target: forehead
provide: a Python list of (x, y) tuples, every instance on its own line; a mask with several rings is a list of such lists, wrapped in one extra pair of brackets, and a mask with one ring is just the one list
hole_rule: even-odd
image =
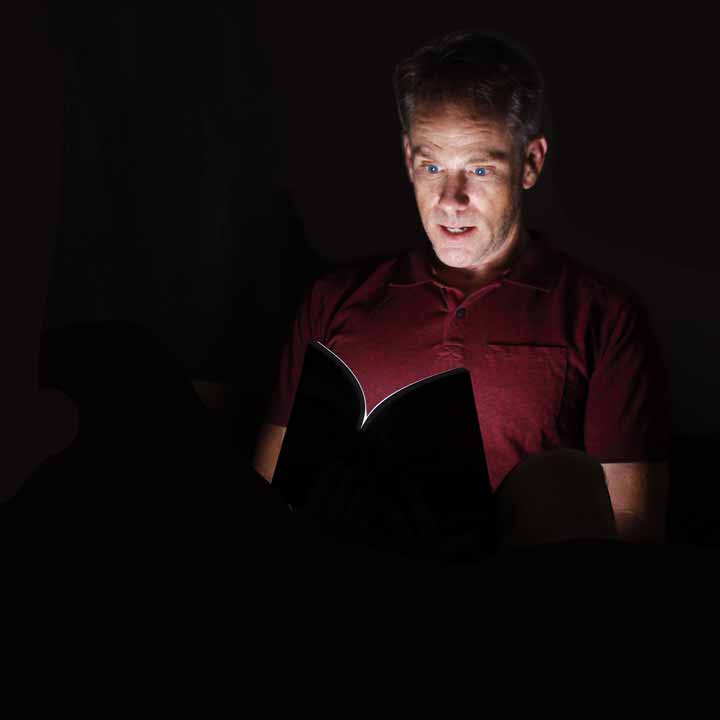
[(428, 110), (415, 114), (408, 136), (414, 151), (425, 150), (459, 152), (494, 149), (510, 153), (513, 144), (511, 135), (505, 123), (493, 116), (472, 114), (466, 110), (451, 106), (442, 106), (435, 109)]

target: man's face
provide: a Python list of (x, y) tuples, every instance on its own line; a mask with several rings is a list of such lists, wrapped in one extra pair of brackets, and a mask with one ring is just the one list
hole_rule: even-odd
[(500, 122), (490, 118), (476, 118), (457, 108), (445, 107), (430, 113), (416, 114), (409, 134), (404, 139), (406, 165), (413, 186), (422, 223), (439, 260), (448, 267), (482, 272), (516, 236), (519, 230), (522, 187), (532, 187), (537, 177), (531, 163), (526, 162), (515, 150), (511, 136)]

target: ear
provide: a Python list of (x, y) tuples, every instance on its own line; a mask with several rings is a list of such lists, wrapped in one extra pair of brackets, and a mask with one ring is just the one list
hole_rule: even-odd
[(409, 137), (407, 133), (403, 133), (402, 137), (403, 151), (405, 164), (409, 179), (412, 185), (413, 181), (413, 171), (412, 152), (411, 145)]
[(541, 135), (529, 142), (525, 154), (522, 182), (524, 189), (529, 189), (535, 185), (539, 177), (542, 170), (547, 152), (548, 145), (545, 137)]

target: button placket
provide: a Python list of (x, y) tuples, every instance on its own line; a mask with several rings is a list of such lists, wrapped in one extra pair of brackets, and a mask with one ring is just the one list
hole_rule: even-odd
[(464, 362), (466, 325), (464, 321), (467, 316), (468, 308), (464, 305), (470, 297), (453, 288), (444, 288), (444, 298), (447, 304), (446, 308), (448, 313), (444, 331), (443, 343), (444, 351), (459, 363)]

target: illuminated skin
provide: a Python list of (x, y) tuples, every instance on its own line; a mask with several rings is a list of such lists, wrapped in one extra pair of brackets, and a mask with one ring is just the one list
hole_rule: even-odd
[[(437, 274), (444, 282), (469, 291), (489, 282), (507, 269), (522, 239), (521, 216), (522, 190), (531, 188), (538, 179), (547, 150), (547, 141), (541, 136), (528, 143), (522, 158), (513, 152), (512, 138), (501, 123), (494, 119), (473, 117), (458, 107), (446, 106), (429, 113), (419, 113), (414, 117), (410, 134), (403, 137), (407, 170), (413, 186), (421, 220), (437, 258)], [(468, 228), (458, 233), (448, 229)]]

